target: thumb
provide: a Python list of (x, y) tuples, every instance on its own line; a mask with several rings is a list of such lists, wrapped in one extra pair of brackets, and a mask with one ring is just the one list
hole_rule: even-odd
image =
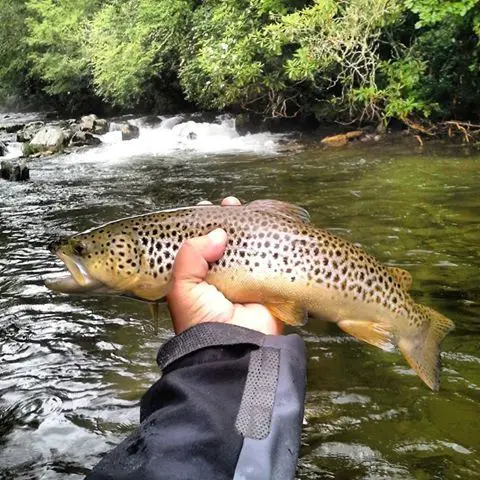
[(181, 293), (185, 294), (197, 284), (202, 282), (206, 278), (209, 267), (209, 263), (217, 260), (223, 255), (226, 245), (227, 239), (227, 235), (225, 231), (221, 229), (216, 229), (206, 235), (187, 240), (180, 249), (175, 259), (172, 274), (172, 293), (180, 287), (182, 291)]

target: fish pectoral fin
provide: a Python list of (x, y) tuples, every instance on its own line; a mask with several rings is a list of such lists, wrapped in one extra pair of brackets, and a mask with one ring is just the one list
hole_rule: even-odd
[(432, 309), (422, 305), (415, 305), (429, 320), (428, 327), (414, 336), (400, 338), (398, 345), (401, 352), (410, 366), (425, 383), (430, 388), (435, 391), (439, 389), (440, 365), (440, 345), (444, 338), (450, 331), (454, 329), (454, 324), (451, 320)]
[(413, 280), (411, 274), (407, 271), (403, 269), (396, 267), (387, 267), (389, 272), (405, 291), (410, 291), (412, 286)]
[(360, 340), (380, 348), (387, 351), (392, 351), (394, 348), (392, 340), (392, 331), (388, 324), (368, 321), (344, 320), (338, 322), (338, 326), (345, 332)]
[(243, 207), (250, 210), (263, 211), (268, 211), (282, 215), (286, 217), (306, 223), (310, 223), (310, 216), (307, 210), (297, 205), (276, 200), (264, 199), (266, 200), (256, 200), (248, 203)]
[(129, 292), (133, 291), (137, 285), (139, 280), (134, 276), (130, 276), (132, 277), (126, 278), (115, 284), (115, 288), (120, 291)]
[(307, 313), (305, 309), (299, 304), (291, 301), (285, 300), (281, 300), (277, 302), (266, 303), (265, 305), (273, 316), (286, 324), (294, 326), (301, 326), (307, 324)]

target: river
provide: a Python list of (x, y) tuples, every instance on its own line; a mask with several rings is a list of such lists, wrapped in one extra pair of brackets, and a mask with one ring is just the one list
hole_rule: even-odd
[(350, 148), (327, 150), (313, 146), (294, 153), (278, 153), (282, 136), (266, 133), (239, 138), (227, 120), (219, 124), (179, 124), (175, 117), (154, 128), (142, 127), (140, 139), (121, 143), (118, 131), (107, 134), (102, 147), (30, 162), (31, 182), (23, 183), (0, 182), (0, 479), (79, 479), (138, 424), (140, 396), (160, 376), (154, 358), (159, 345), (172, 335), (167, 309), (163, 306), (160, 330), (156, 334), (145, 305), (122, 298), (85, 298), (54, 295), (45, 288), (42, 279), (63, 270), (61, 264), (45, 248), (50, 238), (57, 233), (72, 233), (122, 217), (234, 194), (242, 199), (273, 198), (299, 203), (310, 211), (313, 223), (360, 244), (384, 263), (408, 269), (414, 277), (412, 296), (419, 302), (433, 307), (456, 322), (456, 330), (443, 342), (441, 391), (433, 393), (410, 371), (399, 354), (385, 352), (354, 340), (335, 327), (313, 320), (298, 330), (308, 345), (308, 390), (298, 479), (480, 479), (480, 156), (445, 147), (422, 150), (402, 145), (358, 144)]

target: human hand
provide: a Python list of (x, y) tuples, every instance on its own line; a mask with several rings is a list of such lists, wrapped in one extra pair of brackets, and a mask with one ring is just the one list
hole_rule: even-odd
[[(227, 233), (221, 229), (216, 229), (207, 235), (187, 240), (180, 249), (176, 257), (173, 268), (171, 288), (167, 296), (167, 301), (171, 316), (175, 333), (178, 334), (190, 327), (204, 322), (216, 322), (232, 324), (259, 331), (265, 334), (280, 335), (283, 330), (283, 323), (271, 315), (270, 311), (264, 306), (260, 304), (233, 304), (215, 287), (205, 281), (209, 268), (209, 264), (221, 258), (225, 250), (227, 241)], [(231, 205), (240, 205), (240, 201), (234, 197), (227, 197), (220, 203), (224, 206)], [(202, 202), (199, 204), (209, 204), (209, 202)]]

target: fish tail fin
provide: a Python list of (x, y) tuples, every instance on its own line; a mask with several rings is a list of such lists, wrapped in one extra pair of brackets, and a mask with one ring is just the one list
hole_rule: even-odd
[(416, 305), (417, 314), (422, 318), (427, 320), (425, 327), (419, 335), (408, 337), (401, 337), (398, 343), (398, 347), (411, 367), (430, 388), (435, 391), (439, 389), (440, 363), (440, 344), (448, 333), (454, 329), (454, 324), (451, 320), (432, 309), (422, 305)]

